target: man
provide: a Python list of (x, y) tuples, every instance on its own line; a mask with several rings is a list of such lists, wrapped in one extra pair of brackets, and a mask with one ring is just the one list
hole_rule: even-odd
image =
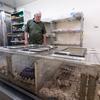
[(45, 36), (46, 32), (45, 27), (43, 23), (41, 21), (41, 13), (39, 12), (34, 14), (34, 18), (33, 19), (28, 21), (26, 26), (25, 33), (25, 45), (30, 44), (46, 44), (46, 34)]

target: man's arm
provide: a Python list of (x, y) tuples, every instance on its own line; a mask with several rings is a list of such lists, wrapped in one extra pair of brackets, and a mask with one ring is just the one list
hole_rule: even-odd
[(24, 37), (25, 39), (24, 44), (27, 45), (28, 45), (28, 34), (29, 33), (25, 32)]
[(25, 39), (24, 44), (27, 45), (28, 45), (28, 41), (29, 33), (28, 35), (29, 31), (29, 24), (30, 20), (29, 20), (26, 25), (25, 28), (24, 39)]
[(46, 34), (43, 34), (43, 44), (46, 45), (47, 43), (47, 39)]
[(44, 23), (43, 24), (43, 28), (42, 32), (43, 36), (43, 44), (46, 45), (47, 44), (47, 40), (46, 31)]

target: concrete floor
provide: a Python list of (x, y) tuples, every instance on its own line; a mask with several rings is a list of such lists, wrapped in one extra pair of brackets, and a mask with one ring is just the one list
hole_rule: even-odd
[(12, 88), (5, 84), (1, 82), (0, 83), (0, 100), (35, 100), (25, 95), (18, 91), (13, 88)]
[(0, 100), (13, 100), (13, 99), (9, 97), (9, 96), (4, 93), (0, 91)]

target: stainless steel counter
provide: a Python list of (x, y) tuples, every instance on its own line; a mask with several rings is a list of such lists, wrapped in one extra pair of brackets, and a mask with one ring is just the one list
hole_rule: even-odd
[[(4, 48), (6, 47), (0, 47), (0, 52), (3, 53), (11, 55), (22, 55), (26, 56), (35, 57), (47, 59), (52, 59), (65, 61), (68, 62), (66, 61), (70, 62), (81, 63), (89, 65), (94, 64), (100, 64), (99, 57), (100, 54), (96, 54), (98, 53), (92, 51), (91, 49), (91, 51), (87, 51), (86, 55), (84, 56), (86, 57), (80, 57), (74, 56), (64, 55), (66, 56), (54, 54), (55, 51), (61, 50), (67, 47), (62, 46), (64, 47), (58, 46), (60, 47), (54, 47), (53, 49), (53, 46), (48, 46), (43, 50), (45, 51), (39, 51), (39, 49), (34, 49), (33, 51), (27, 50), (21, 50), (26, 47), (24, 46), (22, 47), (16, 48), (18, 47), (15, 48), (11, 47), (13, 48), (8, 47)], [(47, 48), (47, 47), (49, 47), (48, 51)], [(41, 48), (40, 50), (42, 50)]]
[[(67, 51), (68, 55), (64, 52), (61, 52), (65, 55), (58, 55), (54, 53), (58, 51), (62, 51), (69, 47), (60, 47), (62, 46), (57, 47), (49, 46), (43, 47), (47, 49), (37, 49), (36, 51), (35, 47), (33, 50), (33, 46), (29, 51), (30, 46), (28, 47), (0, 47), (0, 53), (1, 57), (3, 55), (0, 59), (6, 59), (6, 61), (4, 61), (0, 60), (0, 77), (1, 77), (6, 80), (8, 80), (12, 83), (25, 89), (32, 92), (33, 93), (38, 93), (41, 88), (48, 80), (51, 80), (53, 76), (58, 69), (63, 66), (67, 67), (69, 66), (73, 66), (73, 68), (78, 68), (78, 72), (80, 73), (80, 68), (83, 74), (83, 72), (84, 72), (88, 73), (92, 75), (93, 73), (94, 75), (98, 72), (99, 66), (96, 65), (100, 65), (99, 58), (99, 54), (92, 50), (87, 50), (85, 57), (70, 56), (68, 52)], [(34, 79), (28, 79), (20, 77), (20, 72), (24, 71), (22, 70), (28, 67), (34, 67)], [(40, 48), (42, 48), (41, 45)], [(34, 50), (35, 48), (35, 52)], [(42, 50), (44, 51), (41, 51)], [(94, 71), (95, 70), (97, 71)]]

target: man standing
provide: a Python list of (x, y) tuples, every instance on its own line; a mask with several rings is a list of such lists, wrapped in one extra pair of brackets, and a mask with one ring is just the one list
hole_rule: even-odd
[(30, 44), (46, 44), (46, 32), (45, 27), (43, 23), (42, 21), (41, 23), (41, 12), (36, 13), (34, 14), (34, 18), (33, 19), (28, 21), (26, 26), (25, 33), (25, 45)]

